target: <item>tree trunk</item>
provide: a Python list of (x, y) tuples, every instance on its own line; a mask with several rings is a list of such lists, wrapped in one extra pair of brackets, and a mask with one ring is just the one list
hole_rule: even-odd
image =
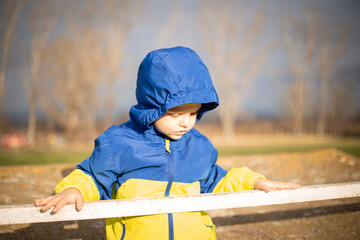
[(35, 142), (36, 123), (36, 106), (35, 108), (36, 103), (36, 99), (33, 91), (29, 91), (29, 108), (28, 121), (27, 138), (30, 146), (34, 146)]
[(2, 24), (6, 25), (0, 27), (5, 27), (5, 31), (3, 43), (3, 48), (1, 61), (0, 72), (0, 135), (3, 131), (4, 127), (4, 117), (3, 113), (5, 104), (5, 95), (4, 97), (5, 89), (5, 83), (7, 64), (8, 55), (10, 47), (11, 39), (19, 16), (22, 9), (23, 3), (20, 1), (8, 1), (8, 3), (6, 6), (7, 17), (4, 23)]

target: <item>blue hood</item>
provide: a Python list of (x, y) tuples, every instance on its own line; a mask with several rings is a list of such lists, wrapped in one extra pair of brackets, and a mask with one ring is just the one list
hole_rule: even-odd
[(183, 47), (174, 47), (176, 48), (161, 49), (150, 52), (144, 59), (139, 67), (137, 81), (136, 96), (138, 104), (134, 106), (130, 109), (130, 119), (143, 129), (150, 128), (150, 124), (165, 114), (168, 109), (181, 105), (191, 103), (201, 103), (203, 107), (199, 110), (197, 118), (200, 119), (204, 113), (218, 107), (218, 97), (207, 68), (198, 55), (193, 50)]

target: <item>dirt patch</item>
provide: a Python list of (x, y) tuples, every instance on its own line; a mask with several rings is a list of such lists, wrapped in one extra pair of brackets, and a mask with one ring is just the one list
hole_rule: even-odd
[[(218, 210), (209, 212), (217, 226), (216, 230), (218, 239), (351, 239), (360, 239), (360, 198), (324, 201), (249, 208)], [(247, 166), (273, 180), (294, 182), (306, 185), (360, 181), (360, 163), (359, 159), (334, 149), (327, 149), (303, 153), (222, 157), (218, 163), (228, 169), (234, 167)], [(34, 198), (46, 196), (53, 193), (54, 186), (76, 166), (71, 164), (60, 164), (62, 165), (0, 167), (0, 205), (27, 204), (32, 203)], [(88, 220), (51, 223), (27, 224), (0, 226), (0, 239), (105, 239), (105, 220)]]

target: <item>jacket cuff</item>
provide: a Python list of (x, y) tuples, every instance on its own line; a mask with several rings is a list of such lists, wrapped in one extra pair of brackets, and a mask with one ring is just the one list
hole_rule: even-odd
[(93, 201), (100, 200), (100, 194), (92, 178), (81, 170), (79, 169), (75, 169), (75, 170), (62, 180), (60, 182), (56, 187), (55, 189), (55, 193), (58, 193), (70, 188), (75, 188), (79, 190), (82, 195), (84, 199), (84, 201)]
[(224, 177), (215, 187), (213, 192), (230, 192), (248, 190), (253, 190), (255, 181), (257, 178), (265, 179), (265, 177), (259, 173), (253, 171), (247, 167), (243, 167), (241, 168), (234, 168), (229, 171), (228, 172)]

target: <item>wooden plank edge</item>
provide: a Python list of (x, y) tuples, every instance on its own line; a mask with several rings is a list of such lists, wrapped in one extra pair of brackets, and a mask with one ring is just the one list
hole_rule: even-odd
[(307, 186), (294, 190), (282, 190), (266, 193), (258, 190), (227, 193), (205, 194), (189, 196), (157, 198), (137, 199), (115, 200), (108, 200), (85, 202), (82, 211), (77, 212), (74, 205), (67, 205), (62, 210), (55, 214), (50, 211), (44, 212), (40, 212), (40, 208), (30, 204), (20, 205), (10, 205), (0, 206), (0, 225), (48, 222), (78, 220), (120, 217), (160, 214), (174, 212), (200, 211), (231, 208), (238, 208), (292, 203), (347, 198), (360, 196), (360, 182), (349, 182), (343, 183)]

